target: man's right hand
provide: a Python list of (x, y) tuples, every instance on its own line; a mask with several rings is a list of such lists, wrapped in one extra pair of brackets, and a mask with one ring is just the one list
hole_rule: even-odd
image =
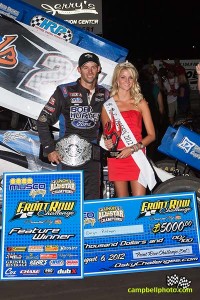
[(110, 150), (111, 150), (113, 146), (113, 142), (112, 139), (104, 139), (104, 143), (107, 149)]
[(58, 153), (57, 151), (54, 151), (48, 154), (48, 159), (51, 163), (55, 164), (59, 164), (61, 162), (61, 158)]

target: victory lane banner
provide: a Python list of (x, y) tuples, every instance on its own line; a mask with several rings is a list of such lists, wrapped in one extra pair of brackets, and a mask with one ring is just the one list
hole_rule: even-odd
[(200, 267), (200, 243), (198, 213), (195, 192), (182, 193), (162, 195), (153, 195), (142, 197), (110, 199), (107, 201), (85, 201), (84, 206), (84, 276), (106, 275), (122, 273), (141, 272), (192, 267)]
[(64, 172), (4, 173), (3, 182), (3, 211), (2, 234), (1, 257), (1, 280), (11, 280), (64, 279), (78, 279), (83, 278), (83, 175), (83, 171), (66, 171)]

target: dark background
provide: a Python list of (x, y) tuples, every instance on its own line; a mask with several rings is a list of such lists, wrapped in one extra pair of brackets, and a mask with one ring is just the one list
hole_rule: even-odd
[(128, 49), (129, 53), (128, 57), (133, 60), (138, 59), (146, 59), (151, 56), (154, 59), (172, 59), (176, 58), (183, 59), (198, 59), (200, 55), (200, 2), (197, 0), (191, 0), (184, 2), (176, 0), (137, 0), (131, 1), (126, 0), (120, 1), (102, 0), (103, 33), (103, 37)]

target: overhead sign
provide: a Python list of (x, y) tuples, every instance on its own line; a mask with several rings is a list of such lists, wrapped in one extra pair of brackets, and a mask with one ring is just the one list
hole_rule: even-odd
[(102, 0), (80, 1), (76, 1), (64, 0), (66, 1), (58, 0), (24, 0), (24, 2), (28, 3), (40, 9), (53, 16), (57, 16), (63, 20), (68, 22), (90, 32), (101, 35), (102, 33)]

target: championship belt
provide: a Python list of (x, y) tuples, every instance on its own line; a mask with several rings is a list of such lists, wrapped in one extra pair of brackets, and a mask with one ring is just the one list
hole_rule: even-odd
[(106, 139), (112, 139), (113, 145), (112, 149), (110, 149), (108, 153), (108, 157), (116, 158), (115, 157), (122, 151), (118, 151), (117, 148), (117, 147), (122, 131), (121, 125), (119, 122), (118, 125), (119, 129), (117, 131), (116, 124), (113, 114), (111, 114), (111, 121), (109, 121), (105, 124), (104, 129), (104, 135)]
[(75, 134), (72, 134), (67, 137), (63, 138), (56, 143), (56, 149), (55, 149), (59, 154), (61, 158), (61, 162), (66, 165), (71, 167), (73, 166), (75, 167), (83, 165), (92, 158), (92, 144), (91, 144), (86, 140)]

